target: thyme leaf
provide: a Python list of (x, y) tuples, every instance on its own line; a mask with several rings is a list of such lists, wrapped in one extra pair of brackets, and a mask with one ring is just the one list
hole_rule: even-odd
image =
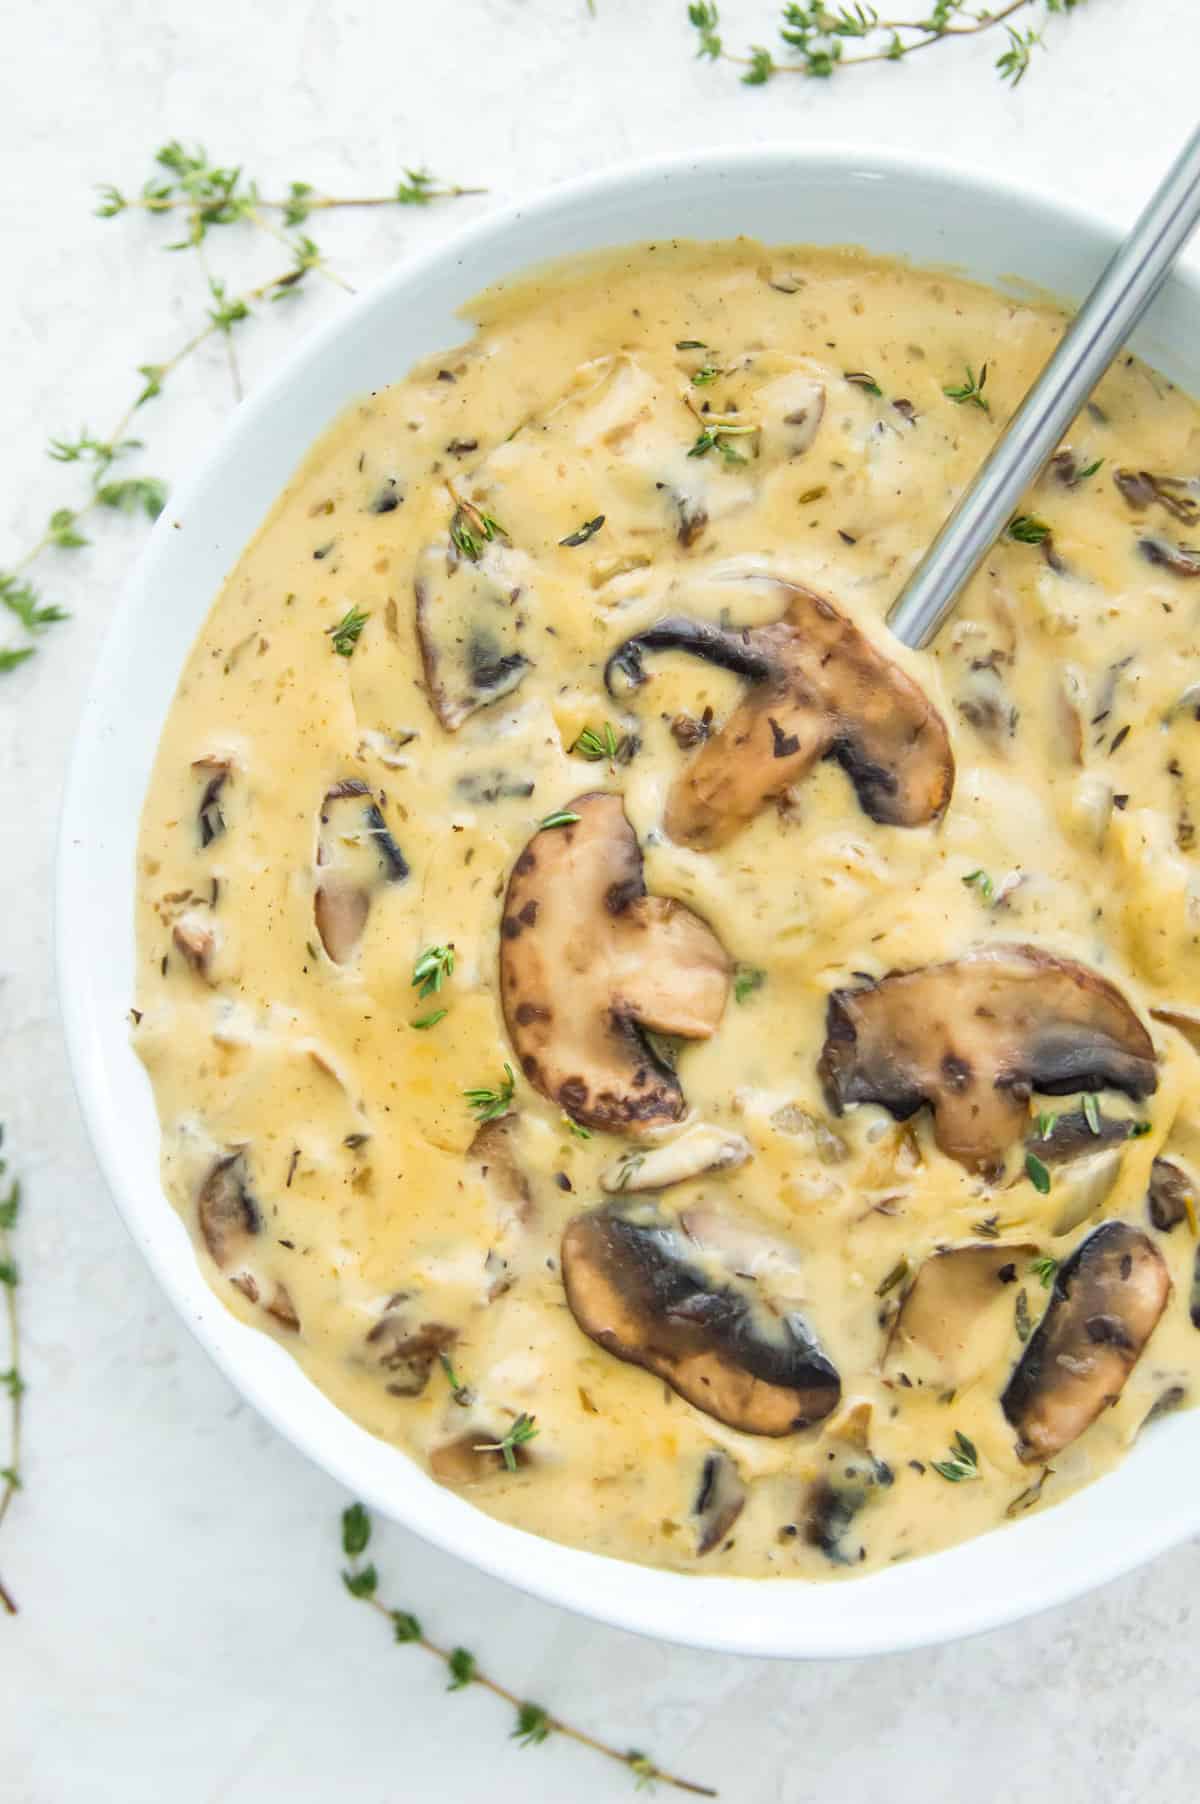
[(505, 1078), (496, 1088), (478, 1087), (468, 1089), (463, 1093), (471, 1109), (476, 1112), (476, 1119), (481, 1125), (505, 1115), (512, 1101), (515, 1091), (515, 1078), (511, 1066), (506, 1062), (503, 1067)]
[(960, 1431), (955, 1431), (950, 1457), (943, 1461), (931, 1461), (932, 1468), (948, 1482), (959, 1483), (979, 1478), (978, 1452), (974, 1444)]
[(353, 656), (354, 651), (370, 613), (361, 611), (353, 605), (339, 622), (326, 629), (326, 636), (331, 638), (332, 648), (336, 655), (346, 658)]

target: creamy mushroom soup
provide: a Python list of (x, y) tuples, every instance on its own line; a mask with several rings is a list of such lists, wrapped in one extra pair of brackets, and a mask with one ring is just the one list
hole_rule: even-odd
[(1154, 1415), (1193, 1398), (1200, 1362), (1196, 1219), (1200, 750), (1199, 411), (1168, 382), (1130, 358), (1107, 376), (930, 652), (904, 651), (882, 623), (889, 602), (1058, 338), (1058, 312), (861, 254), (736, 245), (646, 246), (490, 292), (476, 306), (477, 335), (351, 407), (310, 452), (219, 596), (184, 672), (159, 751), (139, 842), (137, 1043), (158, 1097), (165, 1183), (215, 1290), (241, 1319), (278, 1339), (340, 1408), (496, 1517), (596, 1551), (689, 1571), (816, 1578), (886, 1566), (1057, 1502), (1121, 1458)]

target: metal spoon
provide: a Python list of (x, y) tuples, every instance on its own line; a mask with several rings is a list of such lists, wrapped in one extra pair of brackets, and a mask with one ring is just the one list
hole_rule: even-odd
[(1198, 126), (1125, 241), (1106, 268), (1053, 354), (889, 611), (888, 624), (901, 642), (916, 649), (929, 644), (953, 609), (959, 595), (1009, 521), (1021, 497), (1043, 468), (1064, 434), (1164, 282), (1176, 258), (1200, 220), (1200, 130)]

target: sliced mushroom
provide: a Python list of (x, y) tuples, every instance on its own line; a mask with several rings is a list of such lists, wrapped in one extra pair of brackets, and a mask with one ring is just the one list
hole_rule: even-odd
[(1185, 578), (1200, 577), (1200, 550), (1189, 546), (1179, 545), (1160, 536), (1146, 535), (1138, 539), (1138, 549), (1145, 560), (1154, 565), (1167, 569), (1173, 574)]
[(743, 1433), (774, 1436), (790, 1434), (826, 1417), (840, 1399), (840, 1378), (798, 1309), (773, 1310), (760, 1283), (710, 1244), (701, 1244), (653, 1204), (608, 1204), (568, 1223), (562, 1242), (562, 1272), (569, 1307), (582, 1331), (616, 1357), (655, 1373), (694, 1406)]
[(750, 1143), (742, 1136), (702, 1123), (698, 1123), (669, 1142), (648, 1151), (625, 1154), (601, 1175), (601, 1188), (610, 1193), (656, 1191), (693, 1179), (705, 1173), (723, 1173), (740, 1167), (753, 1155)]
[(514, 1223), (527, 1223), (533, 1215), (532, 1191), (528, 1177), (518, 1161), (514, 1142), (518, 1117), (511, 1113), (488, 1121), (478, 1129), (467, 1151), (467, 1159), (477, 1166), (499, 1206), (502, 1228)]
[(1001, 1168), (1006, 1149), (1021, 1136), (1032, 1091), (1058, 1094), (1112, 1087), (1138, 1100), (1153, 1092), (1157, 1082), (1153, 1047), (1146, 1030), (1117, 988), (1090, 968), (1030, 946), (1004, 945), (970, 953), (959, 960), (891, 974), (868, 988), (835, 990), (828, 1001), (826, 1038), (818, 1067), (830, 1105), (838, 1113), (854, 1103), (875, 1102), (905, 1121), (925, 1103), (933, 1110), (935, 1138), (943, 1151), (968, 1167), (993, 1175)]
[(513, 569), (513, 555), (501, 546), (489, 545), (478, 562), (457, 555), (444, 544), (428, 546), (418, 560), (415, 588), (416, 623), (427, 692), (439, 720), (448, 731), (456, 731), (472, 713), (508, 695), (520, 685), (532, 664), (520, 645), (524, 617), (520, 608), (523, 567)]
[(890, 1467), (867, 1452), (843, 1461), (839, 1459), (829, 1476), (818, 1479), (809, 1487), (804, 1516), (804, 1535), (809, 1545), (817, 1548), (833, 1563), (839, 1565), (858, 1564), (865, 1556), (865, 1546), (850, 1533), (859, 1515), (880, 1493), (895, 1481)]
[[(250, 1188), (244, 1148), (220, 1156), (210, 1169), (201, 1186), (197, 1198), (198, 1225), (207, 1250), (219, 1269), (229, 1274), (231, 1283), (254, 1304), (262, 1300), (260, 1284), (254, 1273), (244, 1263), (262, 1227), (261, 1211)], [(287, 1289), (277, 1281), (262, 1308), (281, 1326), (295, 1332), (301, 1324)]]
[(417, 1300), (403, 1292), (389, 1300), (384, 1313), (367, 1334), (366, 1341), (375, 1361), (389, 1376), (386, 1388), (390, 1394), (407, 1398), (420, 1396), (426, 1388), (435, 1360), (452, 1346), (459, 1336), (456, 1329), (438, 1321), (414, 1321), (413, 1305)]
[(1099, 1226), (1058, 1269), (1049, 1305), (1000, 1399), (1006, 1417), (1018, 1433), (1018, 1455), (1025, 1464), (1051, 1458), (1074, 1440), (1117, 1398), (1164, 1310), (1171, 1287), (1166, 1264), (1147, 1235), (1125, 1223), (1114, 1219)]
[[(497, 1449), (503, 1435), (485, 1424), (462, 1434), (432, 1450), (429, 1457), (431, 1473), (440, 1483), (453, 1488), (466, 1487), (503, 1474), (508, 1470), (503, 1454)], [(534, 1455), (524, 1444), (516, 1444), (511, 1449), (518, 1469), (530, 1463)]]
[(227, 760), (208, 756), (193, 761), (192, 768), (199, 775), (203, 786), (197, 809), (197, 829), (200, 848), (205, 849), (225, 831), (226, 823), (220, 804), (221, 793), (230, 776), (231, 766)]
[(635, 1134), (679, 1119), (686, 1108), (678, 1077), (650, 1050), (645, 1030), (690, 1039), (707, 1038), (714, 1032), (726, 1003), (731, 966), (727, 955), (707, 925), (681, 902), (645, 893), (641, 852), (618, 795), (598, 792), (578, 797), (566, 807), (567, 824), (544, 828), (530, 841), (513, 866), (501, 923), (500, 979), (505, 1021), (522, 1070), (530, 1083), (582, 1125)]
[(1032, 1243), (985, 1242), (940, 1250), (924, 1260), (900, 1307), (884, 1357), (885, 1370), (902, 1372), (909, 1382), (958, 1387), (978, 1374), (1008, 1347), (1014, 1320), (1014, 1288), (1038, 1248)]
[(327, 792), (321, 808), (317, 852), (319, 879), (314, 898), (314, 919), (323, 945), (332, 962), (344, 965), (354, 954), (366, 924), (374, 892), (381, 886), (406, 880), (410, 866), (386, 825), (381, 809), (364, 781), (348, 778)]
[(175, 924), (172, 931), (173, 943), (193, 972), (207, 982), (212, 982), (212, 964), (217, 948), (217, 931), (209, 916), (191, 908)]
[(1153, 1226), (1166, 1234), (1188, 1217), (1189, 1204), (1195, 1206), (1195, 1185), (1179, 1165), (1163, 1157), (1156, 1157), (1152, 1164), (1147, 1199), (1148, 1212)]
[(697, 1527), (697, 1554), (702, 1557), (723, 1543), (746, 1503), (746, 1488), (735, 1461), (723, 1451), (715, 1450), (705, 1456), (692, 1511)]
[(945, 723), (916, 685), (825, 599), (794, 584), (772, 579), (787, 612), (771, 625), (735, 630), (684, 618), (667, 618), (618, 646), (605, 665), (608, 687), (619, 669), (634, 687), (644, 681), (643, 654), (650, 650), (679, 649), (748, 678), (752, 690), (720, 729), (700, 747), (672, 786), (664, 819), (672, 839), (701, 848), (728, 842), (767, 802), (783, 795), (820, 760), (833, 757), (848, 774), (862, 808), (874, 821), (912, 827), (937, 820), (949, 801), (955, 772)]
[(1200, 479), (1156, 475), (1147, 471), (1118, 468), (1114, 473), (1114, 484), (1128, 504), (1136, 510), (1145, 510), (1156, 502), (1185, 525), (1194, 525), (1200, 518)]

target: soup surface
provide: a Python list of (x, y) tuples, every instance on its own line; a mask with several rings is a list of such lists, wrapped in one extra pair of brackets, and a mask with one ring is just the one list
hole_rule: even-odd
[(1152, 1413), (1191, 1399), (1200, 1362), (1191, 1158), (1197, 1151), (1200, 554), (1186, 548), (1200, 505), (1200, 411), (1132, 358), (1111, 371), (930, 652), (906, 652), (882, 625), (887, 606), (1062, 332), (1059, 312), (856, 253), (741, 244), (644, 246), (485, 294), (474, 337), (351, 407), (308, 454), (218, 598), (188, 662), (160, 746), (139, 840), (136, 1043), (158, 1097), (165, 1183), (217, 1291), (241, 1318), (278, 1338), (336, 1404), (497, 1517), (595, 1551), (683, 1570), (815, 1578), (868, 1569), (943, 1546), (1059, 1500), (1121, 1458)]

